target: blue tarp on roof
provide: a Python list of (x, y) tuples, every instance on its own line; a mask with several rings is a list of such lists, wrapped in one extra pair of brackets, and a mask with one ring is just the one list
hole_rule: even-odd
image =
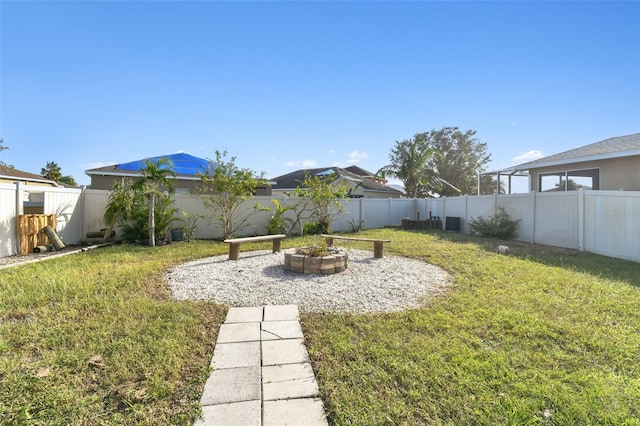
[(167, 158), (172, 162), (174, 173), (182, 175), (196, 175), (205, 172), (209, 167), (209, 161), (205, 159), (197, 157), (184, 153), (179, 153), (177, 154), (153, 157), (141, 160), (124, 163), (116, 165), (116, 169), (121, 170), (138, 171), (144, 168), (146, 161), (150, 160), (155, 162), (161, 158)]

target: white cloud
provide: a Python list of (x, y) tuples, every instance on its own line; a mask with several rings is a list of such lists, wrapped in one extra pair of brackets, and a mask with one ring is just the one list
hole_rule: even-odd
[(291, 160), (286, 163), (286, 166), (290, 167), (294, 167), (311, 168), (316, 167), (317, 163), (316, 161), (312, 160)]
[(544, 156), (541, 151), (537, 150), (533, 150), (526, 152), (519, 155), (519, 156), (515, 157), (510, 161), (513, 163), (520, 163), (532, 161), (540, 158), (545, 157)]
[(347, 159), (347, 163), (355, 164), (360, 162), (360, 160), (369, 158), (366, 152), (362, 152), (355, 150), (357, 151), (354, 151), (349, 154), (349, 158)]
[(118, 163), (114, 162), (91, 162), (84, 164), (83, 164), (79, 166), (87, 170), (113, 165)]

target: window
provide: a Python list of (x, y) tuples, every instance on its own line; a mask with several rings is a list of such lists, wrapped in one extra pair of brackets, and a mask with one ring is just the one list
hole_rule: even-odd
[(582, 170), (576, 170), (539, 174), (539, 192), (562, 191), (584, 189), (588, 189), (599, 190), (599, 169), (586, 169)]

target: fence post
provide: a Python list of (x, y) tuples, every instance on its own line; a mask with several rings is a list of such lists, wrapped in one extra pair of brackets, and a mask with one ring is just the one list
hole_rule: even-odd
[(16, 253), (21, 253), (21, 244), (19, 234), (19, 216), (24, 214), (24, 197), (25, 193), (24, 186), (25, 186), (24, 182), (15, 182), (16, 190), (15, 194), (16, 202), (15, 208), (16, 206), (15, 229), (16, 231), (14, 236), (15, 242)]
[(465, 201), (465, 206), (464, 223), (460, 231), (464, 233), (465, 231), (464, 227), (467, 226), (468, 220), (468, 195), (466, 194), (464, 195)]
[(445, 230), (446, 224), (446, 196), (444, 197), (442, 197), (442, 213), (441, 222), (442, 230)]
[(578, 251), (584, 251), (584, 225), (585, 205), (584, 207), (585, 198), (584, 189), (579, 187), (578, 192)]
[(535, 244), (536, 240), (536, 225), (535, 227), (536, 221), (536, 191), (532, 191), (530, 192), (531, 204), (532, 220), (531, 227), (531, 235), (532, 233), (531, 240), (531, 244)]
[(359, 198), (359, 215), (358, 224), (362, 224), (363, 222), (364, 215), (363, 208), (363, 198)]

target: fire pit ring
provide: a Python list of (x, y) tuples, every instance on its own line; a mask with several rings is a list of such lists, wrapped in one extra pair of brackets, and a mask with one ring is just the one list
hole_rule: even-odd
[(316, 274), (329, 275), (343, 272), (347, 267), (348, 256), (346, 252), (340, 251), (322, 256), (317, 256), (300, 253), (300, 249), (295, 248), (284, 251), (284, 270), (292, 272), (306, 274)]

